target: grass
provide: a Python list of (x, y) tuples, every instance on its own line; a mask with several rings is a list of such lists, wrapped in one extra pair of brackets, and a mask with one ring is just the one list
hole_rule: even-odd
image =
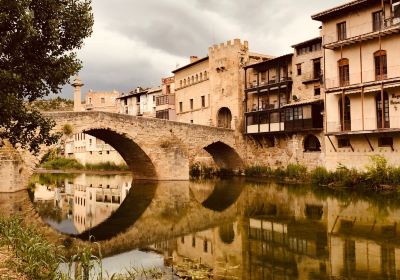
[[(111, 275), (107, 275), (103, 272), (101, 254), (100, 248), (98, 248), (98, 257), (93, 254), (93, 249), (86, 247), (76, 249), (76, 253), (71, 258), (67, 259), (62, 255), (64, 247), (50, 244), (37, 228), (24, 224), (22, 220), (17, 218), (2, 218), (0, 221), (0, 248), (8, 248), (9, 258), (3, 263), (9, 272), (16, 275), (23, 275), (26, 279), (45, 280), (113, 280), (144, 279), (161, 279), (164, 275), (158, 268), (145, 269), (132, 267), (123, 272)], [(63, 271), (60, 270), (60, 264), (67, 264), (67, 268)]]
[(298, 164), (290, 164), (285, 168), (280, 167), (276, 169), (272, 169), (271, 167), (267, 166), (250, 166), (245, 169), (245, 176), (250, 177), (261, 177), (273, 179), (281, 181), (289, 181), (293, 182), (302, 181), (307, 181), (309, 176), (307, 169), (305, 166)]
[(212, 167), (198, 163), (194, 163), (196, 164), (191, 165), (189, 170), (189, 174), (191, 178), (196, 179), (200, 179), (225, 178), (229, 178), (237, 175), (237, 172), (233, 171), (232, 169), (222, 168), (218, 168)]
[(89, 164), (83, 165), (75, 159), (57, 157), (42, 163), (40, 167), (51, 170), (80, 170), (103, 171), (129, 171), (129, 167), (125, 164), (118, 165), (112, 162), (104, 162), (96, 164)]

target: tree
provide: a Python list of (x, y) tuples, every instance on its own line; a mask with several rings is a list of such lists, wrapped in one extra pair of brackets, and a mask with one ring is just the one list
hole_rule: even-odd
[(54, 122), (43, 116), (28, 103), (40, 98), (45, 97), (52, 93), (57, 94), (61, 92), (62, 86), (69, 82), (70, 77), (76, 74), (81, 68), (81, 61), (77, 58), (76, 50), (82, 47), (84, 39), (92, 34), (93, 18), (90, 0), (0, 0), (0, 139), (8, 139), (13, 145), (28, 149), (33, 152), (38, 152), (40, 144), (54, 144), (59, 137), (51, 132)]

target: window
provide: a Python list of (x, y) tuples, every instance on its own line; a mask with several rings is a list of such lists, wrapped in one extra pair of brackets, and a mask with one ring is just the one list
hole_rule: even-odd
[(342, 22), (337, 24), (337, 31), (338, 41), (345, 40), (347, 38), (346, 31), (346, 22)]
[(128, 100), (126, 99), (124, 99), (123, 102), (126, 107), (128, 104)]
[(195, 122), (192, 120), (190, 120), (190, 123), (193, 124)]
[(170, 85), (167, 85), (166, 88), (166, 93), (167, 95), (170, 94), (171, 90), (170, 89)]
[(183, 245), (185, 241), (185, 237), (183, 235), (181, 238), (181, 242)]
[(193, 99), (190, 99), (190, 109), (193, 110)]
[(196, 245), (196, 241), (195, 236), (192, 236), (192, 247), (195, 247)]
[(153, 96), (153, 102), (157, 101), (156, 100), (156, 96), (154, 94)]
[(319, 59), (317, 59), (313, 61), (313, 69), (314, 71), (313, 70), (314, 79), (319, 79), (321, 76), (321, 60)]
[(191, 79), (191, 83), (194, 84), (194, 76), (192, 76)]
[(387, 58), (386, 51), (382, 50), (381, 50), (374, 53), (375, 69), (375, 74), (376, 80), (380, 80), (387, 79)]
[(186, 79), (184, 79), (184, 86), (186, 86)]
[(179, 106), (180, 112), (183, 112), (183, 103), (181, 102), (179, 102)]
[(201, 104), (202, 108), (205, 108), (206, 107), (205, 102), (205, 96), (201, 96)]
[(182, 84), (182, 80), (180, 80), (180, 87), (182, 87), (183, 83)]
[[(382, 99), (382, 93), (378, 93), (376, 97), (376, 102), (377, 122), (377, 127), (380, 128), (390, 128), (389, 109), (389, 101), (388, 94), (389, 93), (385, 92), (383, 93), (384, 105), (382, 109), (382, 102), (381, 97)], [(384, 122), (382, 122), (382, 117), (384, 118)]]
[(321, 94), (321, 92), (320, 87), (315, 87), (314, 90), (314, 95), (316, 96), (320, 96)]
[(206, 81), (207, 77), (207, 71), (205, 71), (204, 74), (204, 78)]
[(373, 22), (373, 32), (381, 30), (383, 27), (383, 11), (377, 11), (379, 12), (375, 12), (372, 14)]
[(196, 74), (196, 79), (195, 77), (196, 84), (198, 81), (198, 74)]
[(105, 98), (101, 98), (101, 104), (105, 104)]
[(393, 138), (391, 137), (379, 137), (378, 140), (378, 146), (381, 147), (393, 147)]
[(338, 147), (340, 148), (344, 148), (351, 147), (350, 139), (348, 138), (339, 138), (338, 141)]
[(207, 240), (204, 240), (203, 243), (203, 250), (204, 252), (208, 252), (208, 244)]
[(203, 74), (201, 73), (200, 73), (200, 80), (201, 82), (203, 78)]
[(298, 120), (303, 118), (303, 107), (294, 107), (293, 110), (293, 116), (294, 120)]
[(89, 139), (89, 146), (93, 145), (92, 144), (92, 139)]
[(100, 154), (98, 155), (102, 155), (102, 151), (97, 152)]
[(92, 102), (91, 98), (88, 98), (88, 104), (91, 104), (91, 100)]
[(316, 136), (312, 135), (308, 135), (305, 139), (304, 142), (304, 151), (307, 152), (320, 152), (321, 150), (321, 146), (319, 140)]
[(339, 60), (338, 64), (339, 70), (339, 86), (343, 87), (344, 86), (348, 86), (349, 84), (349, 60), (345, 58), (344, 58), (340, 60)]
[(344, 96), (344, 101), (341, 97), (339, 100), (340, 116), (341, 127), (342, 131), (346, 131), (351, 130), (351, 115), (350, 100), (348, 96)]
[(302, 73), (302, 69), (301, 64), (298, 64), (296, 65), (297, 69), (297, 74), (299, 77)]

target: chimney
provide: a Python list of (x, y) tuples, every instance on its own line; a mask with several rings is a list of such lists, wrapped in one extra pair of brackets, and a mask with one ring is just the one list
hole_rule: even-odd
[(190, 56), (190, 63), (193, 63), (197, 61), (198, 59), (198, 57), (196, 56)]
[(78, 76), (77, 75), (72, 85), (74, 88), (74, 111), (83, 111), (83, 109), (81, 99), (81, 87), (84, 86), (84, 85)]

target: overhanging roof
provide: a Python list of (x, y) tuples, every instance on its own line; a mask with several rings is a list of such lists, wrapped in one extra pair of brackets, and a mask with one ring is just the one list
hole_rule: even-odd
[(315, 20), (320, 21), (324, 21), (328, 19), (333, 18), (339, 15), (343, 15), (345, 13), (356, 10), (360, 8), (368, 6), (372, 4), (379, 3), (382, 1), (378, 0), (356, 0), (347, 3), (321, 12), (311, 16), (312, 19)]

